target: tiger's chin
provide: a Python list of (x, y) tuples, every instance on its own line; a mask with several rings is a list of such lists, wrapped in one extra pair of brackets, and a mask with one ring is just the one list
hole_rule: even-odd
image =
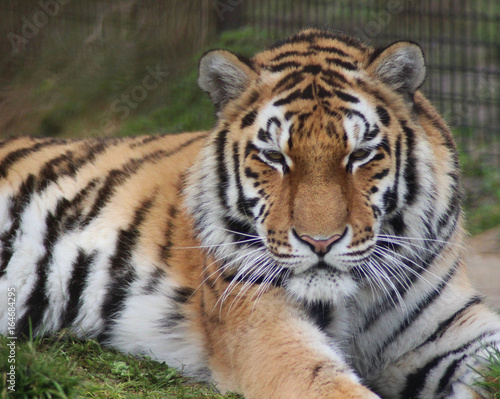
[(299, 301), (309, 303), (322, 303), (334, 306), (343, 302), (348, 298), (353, 296), (358, 291), (359, 287), (354, 278), (349, 273), (342, 273), (334, 269), (316, 268), (311, 268), (306, 271), (291, 275), (284, 285), (286, 289), (292, 297)]

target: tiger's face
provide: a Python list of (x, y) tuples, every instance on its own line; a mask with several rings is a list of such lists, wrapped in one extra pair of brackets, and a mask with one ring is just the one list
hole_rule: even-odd
[(190, 204), (203, 242), (212, 248), (225, 271), (235, 279), (271, 283), (279, 280), (294, 297), (309, 302), (335, 303), (355, 293), (363, 276), (363, 270), (377, 254), (377, 237), (387, 218), (396, 215), (402, 203), (396, 184), (401, 174), (402, 131), (411, 120), (411, 97), (423, 80), (423, 59), (418, 46), (406, 42), (393, 45), (376, 57), (372, 50), (354, 42), (315, 31), (305, 31), (279, 46), (266, 51), (245, 62), (230, 53), (218, 51), (206, 54), (200, 65), (200, 86), (209, 92), (218, 109), (219, 120), (212, 139), (204, 150), (200, 169), (193, 175), (199, 192), (189, 194)]

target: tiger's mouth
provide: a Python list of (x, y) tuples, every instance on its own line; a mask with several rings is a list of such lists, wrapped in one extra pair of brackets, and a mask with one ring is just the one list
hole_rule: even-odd
[(358, 283), (348, 270), (341, 269), (324, 261), (319, 261), (304, 270), (295, 270), (291, 272), (283, 282), (284, 288), (290, 293), (292, 297), (302, 302), (309, 303), (322, 303), (334, 305), (339, 303), (349, 297), (354, 296), (359, 287)]
[(305, 265), (297, 266), (290, 268), (290, 277), (299, 277), (307, 275), (323, 274), (334, 275), (346, 275), (350, 273), (348, 268), (344, 266), (332, 264), (324, 260), (320, 260), (310, 265)]

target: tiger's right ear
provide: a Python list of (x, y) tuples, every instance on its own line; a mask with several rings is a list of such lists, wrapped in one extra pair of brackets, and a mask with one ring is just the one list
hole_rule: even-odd
[(208, 93), (218, 112), (225, 106), (227, 102), (241, 95), (248, 86), (252, 80), (257, 79), (257, 74), (252, 67), (251, 61), (225, 50), (212, 50), (205, 54), (201, 59), (199, 65), (199, 72), (198, 83), (201, 88)]
[(422, 50), (417, 44), (407, 41), (399, 41), (383, 49), (378, 50), (374, 52), (371, 62), (367, 69), (391, 88), (404, 95), (407, 101), (411, 102), (415, 92), (422, 84), (425, 78), (426, 71), (425, 62)]

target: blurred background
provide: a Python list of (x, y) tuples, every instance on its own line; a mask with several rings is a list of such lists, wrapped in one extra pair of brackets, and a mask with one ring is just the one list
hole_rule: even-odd
[(466, 208), (471, 232), (477, 233), (500, 224), (500, 1), (494, 0), (147, 0), (0, 0), (0, 138), (24, 134), (66, 137), (112, 136), (210, 129), (214, 122), (212, 104), (196, 83), (198, 58), (209, 48), (224, 48), (249, 56), (277, 40), (304, 27), (316, 27), (343, 31), (372, 46), (384, 46), (395, 40), (408, 39), (419, 43), (426, 54), (428, 73), (422, 89), (451, 126), (460, 148), (467, 192)]

